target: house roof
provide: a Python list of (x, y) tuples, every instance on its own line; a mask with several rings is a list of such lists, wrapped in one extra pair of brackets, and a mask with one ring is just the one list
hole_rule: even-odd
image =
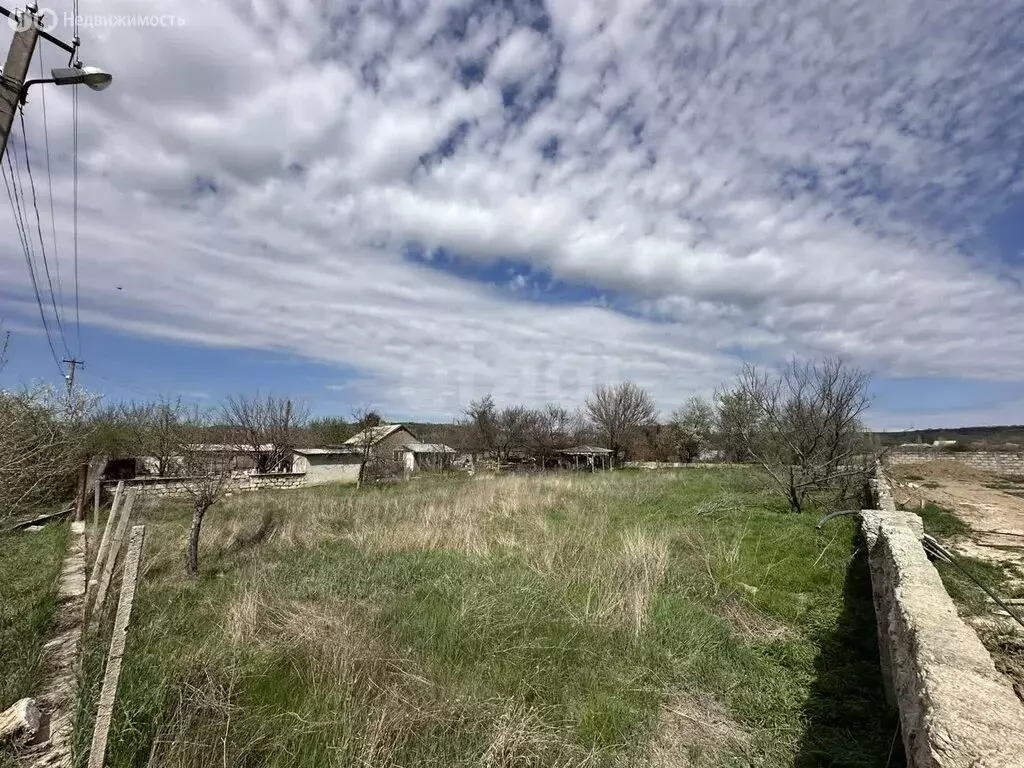
[(293, 449), (293, 453), (305, 456), (315, 455), (319, 456), (348, 455), (359, 453), (357, 448), (350, 446), (339, 446), (341, 447), (318, 448), (301, 448)]
[(256, 449), (250, 444), (195, 444), (188, 446), (188, 450), (196, 452), (235, 453), (256, 453), (269, 452), (273, 451), (275, 447), (273, 443), (259, 445)]
[(375, 444), (397, 431), (405, 429), (415, 440), (415, 436), (408, 428), (401, 424), (384, 424), (362, 431), (345, 441), (343, 445), (358, 446), (364, 446), (368, 438), (371, 445)]
[(561, 453), (569, 455), (606, 455), (614, 453), (611, 449), (600, 447), (586, 445), (582, 445), (558, 451)]
[(431, 454), (448, 453), (456, 453), (455, 449), (444, 444), (416, 443), (411, 443), (402, 447), (402, 450), (406, 450), (415, 453)]

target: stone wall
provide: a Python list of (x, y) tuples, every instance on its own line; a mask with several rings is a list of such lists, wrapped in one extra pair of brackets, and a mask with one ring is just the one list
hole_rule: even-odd
[(922, 446), (918, 448), (895, 449), (887, 454), (885, 461), (888, 466), (914, 464), (935, 461), (943, 461), (954, 462), (980, 470), (1003, 474), (1024, 474), (1024, 453), (1016, 453), (985, 451), (971, 451), (957, 452)]
[(861, 513), (862, 529), (866, 540), (878, 631), (881, 664), (888, 697), (898, 707), (907, 763), (912, 768), (967, 768), (971, 766), (1006, 768), (1024, 766), (1024, 707), (1015, 695), (1007, 678), (1000, 674), (975, 632), (959, 618), (955, 607), (922, 545), (923, 526), (917, 514), (896, 511), (887, 481), (881, 471), (873, 484), (880, 510), (866, 510)]
[[(236, 475), (229, 479), (228, 493), (261, 490), (282, 490), (299, 488), (307, 486), (305, 473), (278, 473), (262, 475)], [(130, 487), (138, 487), (146, 496), (164, 498), (181, 498), (189, 495), (188, 478), (138, 478), (125, 482), (126, 489)]]

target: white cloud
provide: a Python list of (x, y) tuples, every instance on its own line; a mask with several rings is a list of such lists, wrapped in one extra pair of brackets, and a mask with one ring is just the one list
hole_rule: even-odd
[[(356, 368), (365, 386), (399, 407), (442, 411), (490, 386), (522, 399), (575, 398), (596, 379), (632, 376), (654, 386), (667, 404), (714, 385), (738, 363), (722, 349), (743, 348), (766, 360), (790, 354), (843, 354), (886, 375), (962, 375), (1024, 381), (1024, 269), (996, 264), (976, 246), (983, 221), (1024, 190), (1023, 56), (1012, 34), (1015, 7), (958, 0), (717, 3), (699, 7), (649, 2), (548, 2), (546, 16), (529, 3), (488, 10), (462, 0), (359, 4), (358, 11), (322, 3), (150, 1), (143, 12), (182, 17), (181, 28), (85, 28), (82, 58), (115, 71), (115, 85), (103, 94), (81, 93), (83, 309), (89, 321), (153, 336), (285, 350)], [(521, 274), (495, 289), (405, 262), (397, 254), (408, 239), (453, 251), (469, 262), (509, 258), (613, 296), (610, 307), (538, 304)], [(47, 96), (61, 241), (69, 242), (70, 100), (55, 88)], [(3, 284), (26, 290), (25, 269), (8, 241), (0, 268)], [(35, 92), (27, 109), (35, 168), (41, 168), (40, 107)], [(136, 0), (110, 0), (102, 14), (142, 14)]]

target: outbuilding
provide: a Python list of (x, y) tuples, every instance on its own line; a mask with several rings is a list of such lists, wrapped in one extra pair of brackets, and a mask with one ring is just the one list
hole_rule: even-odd
[(292, 472), (305, 473), (307, 485), (335, 483), (358, 483), (362, 454), (358, 449), (347, 446), (330, 448), (301, 448), (293, 450)]

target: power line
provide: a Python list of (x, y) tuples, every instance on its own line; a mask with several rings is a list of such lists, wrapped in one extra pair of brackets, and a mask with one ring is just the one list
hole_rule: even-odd
[(54, 290), (45, 247), (33, 175), (31, 169), (27, 139), (27, 132), (25, 127), (24, 112), (23, 108), (19, 110), (23, 143), (25, 155), (25, 162), (29, 178), (32, 195), (32, 200), (37, 226), (37, 230), (46, 277), (58, 331), (66, 353), (70, 356), (60, 314), (57, 308), (56, 295)]
[[(51, 228), (53, 243), (53, 251), (59, 300), (62, 311), (65, 309), (64, 304), (55, 221), (55, 211), (51, 169), (50, 150), (48, 136), (48, 126), (46, 102), (45, 96), (47, 89), (43, 87), (40, 92), (41, 96), (47, 176), (51, 218)], [(41, 80), (45, 76), (43, 57), (43, 49), (39, 50), (39, 67)]]
[(8, 184), (7, 170), (0, 164), (3, 174), (4, 181), (15, 218), (23, 251), (29, 271), (31, 283), (50, 351), (55, 364), (63, 376), (63, 371), (54, 347), (39, 291), (34, 267), (31, 256), (30, 242), (24, 222), (17, 186), (15, 170), (11, 163), (11, 157), (8, 153), (6, 157), (8, 166), (11, 170), (11, 180)]

